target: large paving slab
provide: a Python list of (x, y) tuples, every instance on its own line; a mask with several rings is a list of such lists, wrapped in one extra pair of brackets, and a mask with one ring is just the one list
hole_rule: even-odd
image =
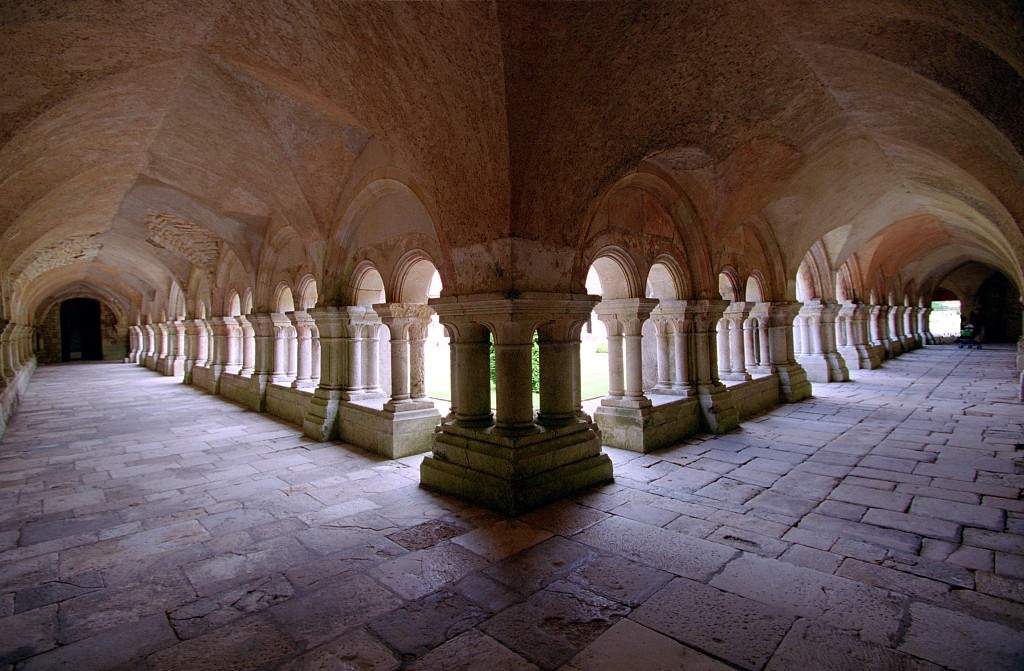
[(850, 383), (815, 386), (813, 399), (771, 410), (724, 436), (697, 436), (648, 456), (610, 449), (620, 481), (511, 519), (418, 488), (418, 457), (387, 461), (342, 443), (312, 443), (293, 427), (133, 366), (106, 364), (65, 365), (39, 368), (0, 448), (0, 669), (290, 669), (672, 669), (1020, 669), (1024, 653), (1024, 507), (1019, 445), (1024, 444), (1024, 407), (1016, 402), (1011, 350), (964, 351), (935, 346), (903, 355), (875, 371), (854, 371)]

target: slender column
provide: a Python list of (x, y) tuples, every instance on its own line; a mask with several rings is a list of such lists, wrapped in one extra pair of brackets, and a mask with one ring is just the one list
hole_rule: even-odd
[(271, 376), (271, 381), (276, 384), (290, 384), (291, 378), (289, 374), (290, 346), (289, 338), (292, 325), (282, 313), (274, 313), (273, 350), (273, 366)]
[(728, 324), (728, 361), (724, 364), (720, 363), (721, 378), (738, 381), (746, 381), (752, 379), (747, 369), (748, 355), (750, 359), (756, 358), (753, 352), (753, 335), (745, 332), (745, 326), (752, 310), (755, 306), (753, 302), (739, 301), (733, 301), (728, 305), (723, 314), (723, 318)]
[(295, 311), (287, 313), (296, 332), (296, 376), (292, 384), (292, 388), (304, 388), (313, 386), (313, 331), (316, 326), (306, 311)]
[(348, 341), (348, 378), (346, 387), (350, 395), (354, 395), (358, 396), (362, 391), (364, 386), (363, 373), (363, 354), (364, 348), (362, 343), (364, 327), (361, 325), (353, 325), (350, 329), (350, 335)]
[(419, 303), (378, 303), (374, 308), (381, 320), (391, 333), (391, 399), (385, 408), (393, 412), (404, 409), (421, 409), (434, 406), (427, 398), (424, 373), (423, 349), (430, 321), (430, 307)]
[(456, 425), (467, 427), (489, 426), (494, 423), (490, 405), (490, 388), (489, 359), (490, 343), (488, 330), (482, 325), (467, 321), (446, 321), (442, 316), (442, 322), (448, 327), (458, 366), (452, 366), (456, 379), (453, 389)]
[(364, 387), (368, 394), (383, 395), (383, 390), (380, 385), (379, 378), (380, 342), (380, 328), (376, 325), (368, 325), (364, 333), (365, 337), (363, 341), (364, 351), (363, 363), (365, 376)]
[(718, 362), (718, 373), (719, 379), (723, 378), (728, 378), (731, 370), (731, 365), (729, 343), (730, 339), (729, 335), (730, 325), (729, 320), (722, 319), (718, 321), (716, 336), (716, 350)]
[(239, 374), (243, 376), (251, 376), (255, 369), (256, 348), (255, 331), (253, 325), (247, 315), (237, 317), (242, 336), (242, 364)]
[(614, 398), (621, 398), (624, 394), (623, 337), (620, 330), (620, 326), (617, 321), (610, 320), (605, 322), (607, 335), (608, 349), (609, 383), (608, 396)]
[(662, 392), (670, 390), (672, 382), (671, 351), (671, 342), (672, 336), (670, 323), (667, 319), (661, 318), (654, 321), (656, 333), (657, 381), (657, 391)]
[(683, 317), (674, 319), (672, 337), (673, 341), (674, 367), (673, 389), (686, 393), (692, 392), (693, 388), (691, 382), (689, 344), (689, 321)]
[(319, 330), (315, 323), (311, 328), (311, 378), (314, 386), (318, 386), (321, 375), (321, 346)]
[(286, 329), (287, 359), (287, 376), (289, 380), (293, 380), (297, 377), (298, 349), (297, 332), (294, 326), (290, 326)]
[(425, 372), (425, 345), (429, 321), (422, 323), (414, 323), (409, 330), (410, 382), (410, 398), (414, 401), (426, 401)]
[(644, 399), (643, 380), (642, 339), (641, 329), (643, 320), (639, 319), (631, 319), (624, 322), (624, 336), (625, 398)]
[(743, 326), (743, 332), (745, 356), (745, 362), (748, 370), (756, 366), (759, 353), (755, 347), (756, 320), (747, 319)]
[(543, 426), (562, 426), (576, 421), (580, 410), (578, 403), (578, 382), (579, 372), (576, 366), (580, 349), (580, 332), (585, 321), (579, 319), (562, 319), (543, 325), (538, 331), (538, 338), (540, 365), (540, 409), (536, 422)]
[(510, 321), (490, 324), (494, 338), (496, 382), (496, 402), (495, 425), (499, 433), (518, 434), (535, 430), (533, 419), (532, 392), (532, 351), (534, 323)]
[(625, 407), (650, 407), (650, 400), (644, 395), (643, 384), (642, 338), (643, 323), (649, 318), (658, 301), (654, 299), (610, 299), (601, 301), (596, 307), (598, 318), (605, 324), (608, 335), (609, 365), (609, 395), (602, 400), (602, 405)]
[(391, 396), (389, 404), (393, 408), (408, 400), (409, 400), (409, 345), (408, 332), (409, 324), (394, 320), (389, 323), (385, 322), (388, 326), (391, 333), (390, 340), (391, 364)]

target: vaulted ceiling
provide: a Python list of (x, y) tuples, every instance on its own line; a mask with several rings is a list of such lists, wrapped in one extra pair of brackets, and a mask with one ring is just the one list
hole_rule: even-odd
[(835, 268), (857, 253), (868, 272), (901, 273), (922, 287), (967, 260), (985, 263), (1024, 284), (1024, 8), (1011, 0), (834, 2), (783, 0), (551, 3), (300, 3), (241, 0), (127, 3), (23, 0), (0, 6), (0, 268), (5, 316), (31, 309), (70, 286), (96, 286), (137, 307), (185, 284), (196, 269), (209, 272), (227, 249), (254, 273), (270, 228), (290, 226), (305, 242), (323, 244), (340, 218), (339, 201), (369, 155), (381, 156), (421, 185), (438, 233), (448, 249), (515, 237), (565, 249), (575, 246), (594, 202), (623, 176), (645, 164), (672, 177), (688, 195), (704, 227), (721, 237), (755, 217), (767, 222), (778, 241), (791, 277), (811, 244), (823, 239)]

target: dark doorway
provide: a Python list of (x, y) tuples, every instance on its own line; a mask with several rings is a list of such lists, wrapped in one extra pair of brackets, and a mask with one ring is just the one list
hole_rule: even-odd
[(102, 360), (103, 356), (102, 350), (99, 301), (87, 298), (76, 298), (63, 301), (60, 310), (62, 361), (81, 360)]
[(985, 329), (984, 342), (1016, 342), (1021, 336), (1021, 306), (1018, 299), (1019, 293), (1007, 278), (1001, 272), (992, 274), (980, 287), (977, 292), (975, 313), (972, 317), (976, 323)]

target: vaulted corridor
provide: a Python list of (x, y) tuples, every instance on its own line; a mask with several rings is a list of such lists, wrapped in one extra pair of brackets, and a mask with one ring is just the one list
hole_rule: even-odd
[(391, 461), (341, 442), (313, 442), (297, 428), (136, 366), (94, 362), (45, 366), (36, 371), (0, 448), (0, 668), (270, 669), (373, 668), (462, 669), (787, 668), (1010, 669), (1024, 666), (1024, 505), (1021, 500), (1024, 429), (1011, 348), (973, 350), (938, 345), (910, 352), (878, 369), (852, 371), (850, 383), (814, 386), (814, 398), (774, 408), (720, 437), (700, 434), (680, 445), (646, 454), (606, 448), (614, 463), (616, 481), (513, 519), (419, 488), (419, 455)]

